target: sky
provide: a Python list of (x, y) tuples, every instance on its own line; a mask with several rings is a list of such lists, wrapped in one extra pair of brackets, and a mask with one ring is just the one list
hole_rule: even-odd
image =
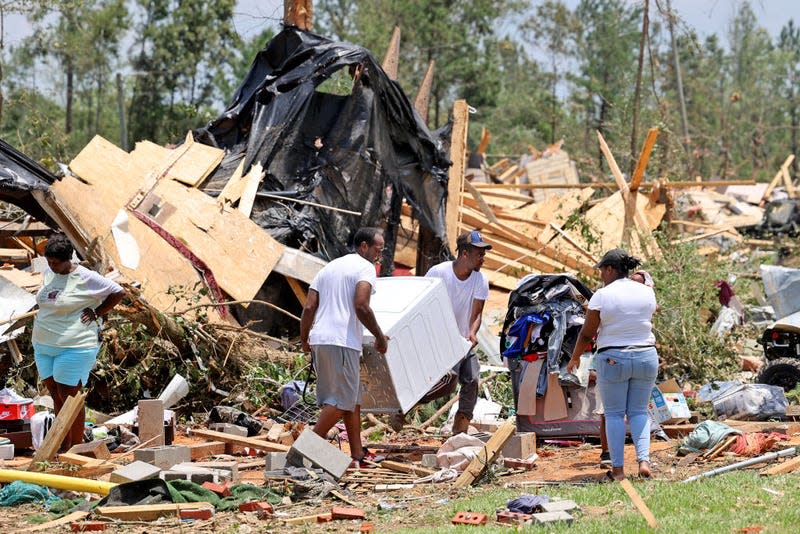
[[(694, 28), (701, 38), (714, 33), (720, 35), (725, 43), (731, 18), (743, 0), (671, 0), (672, 7), (686, 24)], [(283, 16), (283, 0), (238, 0), (235, 12), (235, 25), (238, 32), (246, 38), (257, 34), (267, 26), (278, 28)], [(800, 26), (800, 0), (751, 0), (751, 5), (761, 25), (774, 37), (778, 35), (782, 27), (792, 18)], [(14, 45), (25, 36), (31, 33), (31, 28), (23, 17), (16, 15), (8, 15), (5, 22), (4, 35), (6, 45)], [(578, 4), (578, 0), (564, 0), (571, 8)], [(655, 0), (651, 0), (651, 11), (655, 11)], [(531, 0), (531, 5), (536, 5), (540, 0)], [(663, 7), (668, 0), (658, 0)], [(631, 2), (639, 2), (642, 0), (625, 0)]]

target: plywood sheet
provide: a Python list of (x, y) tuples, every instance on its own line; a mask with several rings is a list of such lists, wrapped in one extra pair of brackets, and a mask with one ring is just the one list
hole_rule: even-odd
[(180, 240), (211, 269), (220, 287), (236, 300), (250, 300), (256, 295), (283, 252), (284, 247), (261, 228), (240, 212), (229, 208), (223, 209), (213, 199), (195, 188), (189, 188), (172, 180), (161, 180), (143, 202), (138, 210), (147, 214), (154, 202), (160, 202), (160, 213), (152, 217), (171, 234)]

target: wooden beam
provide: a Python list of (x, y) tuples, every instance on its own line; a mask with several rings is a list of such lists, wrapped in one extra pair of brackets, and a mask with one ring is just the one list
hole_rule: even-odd
[(448, 186), (445, 217), (446, 223), (446, 233), (450, 249), (454, 251), (459, 229), (461, 206), (461, 198), (463, 190), (464, 172), (466, 161), (466, 149), (468, 126), (468, 106), (466, 100), (460, 99), (454, 102), (453, 113), (454, 121), (450, 146), (450, 159), (452, 163), (448, 173)]
[(484, 200), (481, 194), (469, 180), (464, 180), (464, 188), (475, 200), (477, 202), (478, 208), (487, 218), (491, 223), (499, 224), (499, 221), (493, 211)]
[(298, 280), (290, 276), (284, 275), (286, 279), (288, 284), (302, 306), (305, 306), (307, 299), (307, 294), (303, 287), (300, 284)]
[(161, 517), (167, 517), (171, 516), (178, 517), (181, 510), (214, 508), (212, 504), (208, 502), (190, 502), (188, 503), (173, 503), (138, 505), (108, 506), (97, 507), (95, 511), (98, 515), (126, 521), (151, 521)]
[(775, 176), (763, 193), (762, 198), (760, 204), (761, 207), (768, 201), (770, 196), (772, 192), (777, 186), (783, 178), (784, 170), (788, 168), (792, 163), (795, 158), (795, 154), (790, 154), (786, 159), (779, 169)]
[(646, 139), (638, 160), (629, 186), (631, 191), (636, 191), (638, 190), (647, 165), (649, 161), (650, 155), (656, 141), (659, 132), (658, 128), (651, 128), (648, 132)]
[(431, 92), (435, 62), (431, 60), (428, 65), (426, 72), (421, 83), (414, 102), (414, 107), (422, 119), (423, 123), (427, 124), (429, 111), (430, 96)]
[(762, 475), (771, 475), (786, 474), (791, 473), (800, 468), (800, 456), (791, 458), (781, 463), (773, 465), (760, 473)]
[(249, 218), (251, 213), (258, 189), (259, 184), (265, 175), (262, 165), (258, 163), (252, 166), (248, 174), (243, 178), (244, 182), (244, 186), (239, 201), (238, 210)]
[(485, 154), (489, 144), (491, 136), (488, 130), (484, 127), (482, 128), (481, 137), (479, 144), (475, 151), (475, 153), (482, 155)]
[(436, 470), (422, 467), (411, 464), (387, 460), (382, 461), (379, 466), (399, 473), (408, 473), (420, 476), (428, 476), (438, 471)]
[(387, 50), (383, 60), (382, 67), (387, 76), (393, 80), (397, 80), (398, 73), (400, 46), (401, 30), (399, 26), (395, 26), (393, 30)]
[(80, 412), (84, 407), (85, 392), (80, 392), (73, 396), (69, 396), (62, 407), (53, 424), (35, 454), (27, 470), (32, 471), (37, 470), (39, 466), (37, 464), (51, 460), (55, 455), (61, 445), (64, 438), (69, 432), (73, 423)]
[(50, 530), (63, 525), (69, 525), (70, 523), (79, 521), (89, 515), (89, 512), (81, 511), (75, 511), (63, 517), (34, 526), (14, 531), (14, 532), (19, 533), (37, 532)]
[(287, 26), (294, 26), (305, 31), (310, 31), (313, 27), (312, 21), (313, 15), (313, 0), (285, 0), (284, 5), (284, 24)]
[(266, 451), (277, 452), (288, 452), (290, 447), (279, 443), (275, 443), (255, 438), (243, 437), (209, 430), (197, 429), (188, 429), (189, 434), (195, 435), (216, 441), (220, 441), (246, 447), (252, 447)]
[[(547, 184), (512, 184), (478, 183), (472, 184), (477, 188), (481, 190), (508, 189), (571, 189), (596, 188), (615, 189), (617, 184), (608, 182), (600, 183), (558, 184), (549, 183)], [(698, 187), (707, 187), (711, 188), (732, 186), (737, 185), (756, 185), (755, 180), (717, 180), (713, 181), (681, 181), (673, 182), (665, 181), (662, 186), (668, 188), (679, 189)], [(640, 184), (639, 190), (654, 188), (657, 184), (653, 182), (646, 182)], [(529, 202), (533, 200), (528, 197)], [(489, 194), (485, 192), (482, 194)]]
[(516, 419), (512, 417), (507, 420), (491, 437), (484, 448), (479, 451), (456, 481), (453, 487), (457, 489), (466, 487), (473, 483), (483, 471), (487, 467), (495, 461), (502, 448), (508, 440), (516, 431)]
[(628, 479), (624, 479), (619, 483), (628, 495), (637, 509), (644, 518), (650, 527), (654, 529), (658, 528), (658, 523), (654, 516), (638, 493)]

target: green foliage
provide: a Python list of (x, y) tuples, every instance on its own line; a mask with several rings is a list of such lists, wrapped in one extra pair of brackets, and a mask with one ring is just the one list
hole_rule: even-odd
[(723, 341), (710, 331), (711, 324), (706, 317), (713, 317), (720, 307), (715, 281), (727, 279), (727, 267), (713, 259), (697, 256), (695, 245), (662, 243), (663, 260), (648, 262), (644, 267), (650, 272), (655, 282), (655, 291), (659, 309), (653, 319), (654, 327), (661, 364), (661, 378), (674, 378), (699, 382), (726, 377), (736, 370), (737, 363), (734, 352)]

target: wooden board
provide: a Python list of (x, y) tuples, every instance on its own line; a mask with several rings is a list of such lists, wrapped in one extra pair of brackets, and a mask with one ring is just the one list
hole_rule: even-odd
[(195, 188), (190, 188), (171, 180), (163, 180), (157, 184), (152, 193), (140, 204), (139, 211), (146, 213), (154, 203), (160, 203), (161, 211), (153, 218), (172, 235), (180, 240), (211, 269), (220, 287), (236, 300), (249, 300), (255, 296), (282, 254), (284, 247), (256, 224), (237, 210), (227, 208), (221, 209), (215, 200)]
[(456, 489), (467, 487), (481, 474), (484, 469), (495, 461), (501, 450), (510, 437), (516, 432), (516, 421), (514, 417), (507, 419), (503, 424), (490, 438), (483, 449), (479, 450), (477, 454), (471, 461), (456, 481), (454, 485)]
[(645, 519), (649, 526), (654, 529), (658, 528), (658, 523), (646, 504), (632, 485), (628, 479), (623, 479), (620, 484), (640, 513)]
[(199, 429), (189, 429), (190, 434), (216, 441), (220, 441), (231, 444), (260, 449), (265, 451), (284, 452), (288, 452), (291, 447), (281, 444), (267, 441), (255, 438), (242, 437), (215, 431)]
[(0, 276), (11, 282), (13, 284), (27, 291), (34, 292), (38, 290), (42, 283), (42, 273), (32, 273), (11, 267), (0, 269)]
[(791, 458), (781, 463), (776, 464), (760, 472), (763, 475), (774, 475), (791, 473), (800, 468), (800, 456)]
[(536, 410), (537, 388), (540, 373), (545, 359), (539, 359), (533, 362), (529, 362), (525, 370), (522, 381), (519, 388), (519, 398), (518, 402), (517, 413), (521, 415), (536, 415)]
[(84, 406), (85, 392), (80, 392), (74, 396), (69, 396), (62, 407), (53, 424), (35, 454), (27, 470), (30, 471), (39, 469), (39, 463), (48, 461), (54, 457), (64, 438), (70, 430), (72, 424)]
[(81, 511), (76, 511), (62, 517), (36, 526), (13, 531), (17, 533), (37, 532), (50, 530), (63, 525), (68, 525), (73, 522), (79, 521), (89, 515), (89, 512)]
[(98, 515), (126, 521), (150, 521), (160, 517), (179, 516), (181, 510), (202, 509), (213, 508), (213, 504), (206, 502), (193, 502), (189, 503), (173, 503), (142, 505), (104, 506), (95, 508), (95, 511)]
[(563, 389), (560, 384), (558, 371), (548, 373), (547, 388), (544, 398), (543, 411), (543, 420), (548, 421), (562, 419), (567, 417), (568, 413), (565, 395)]
[(451, 166), (448, 172), (448, 186), (445, 217), (448, 248), (454, 251), (459, 227), (461, 200), (463, 190), (464, 172), (466, 162), (468, 119), (468, 108), (466, 100), (460, 99), (454, 102), (453, 111), (454, 120), (451, 137), (450, 154)]

